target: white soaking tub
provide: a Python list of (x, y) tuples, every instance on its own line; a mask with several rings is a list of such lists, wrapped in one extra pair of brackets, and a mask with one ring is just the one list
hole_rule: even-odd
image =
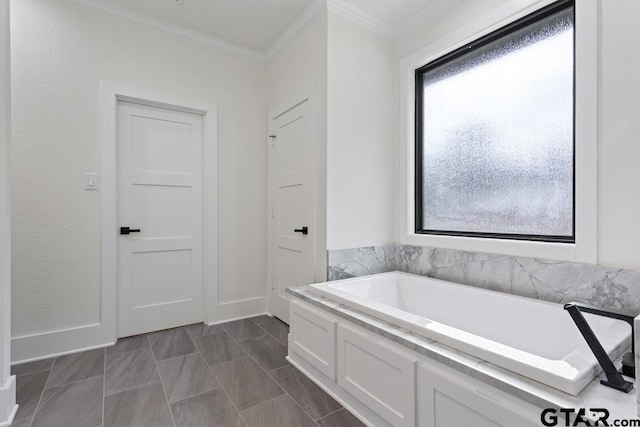
[[(381, 319), (539, 382), (576, 396), (601, 371), (599, 365), (571, 318), (561, 305), (399, 272), (386, 273), (310, 285), (315, 293)], [(614, 360), (630, 347), (631, 328), (624, 322), (603, 317), (585, 314), (587, 320), (604, 348)]]

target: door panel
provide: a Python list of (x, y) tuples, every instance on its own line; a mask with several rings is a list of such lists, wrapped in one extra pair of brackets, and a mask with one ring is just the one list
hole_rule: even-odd
[(141, 232), (120, 236), (119, 253), (119, 337), (127, 336), (203, 321), (203, 249), (202, 180), (203, 117), (197, 114), (126, 102), (118, 102), (118, 189), (120, 226), (128, 226)]
[(170, 117), (150, 117), (132, 116), (133, 132), (133, 169), (137, 171), (160, 171), (164, 173), (181, 173), (190, 174), (193, 163), (194, 147), (186, 147), (182, 139), (185, 134), (192, 134), (192, 124), (172, 121)]
[[(147, 238), (158, 238), (181, 237), (192, 235), (191, 213), (189, 209), (176, 209), (172, 207), (179, 206), (191, 207), (192, 201), (192, 189), (187, 187), (148, 185), (133, 185), (133, 198), (137, 201), (134, 205), (133, 222), (139, 228), (143, 229)], [(162, 212), (164, 215), (149, 215), (149, 212)]]
[[(312, 283), (314, 276), (313, 253), (315, 234), (313, 219), (313, 198), (311, 166), (313, 146), (311, 133), (309, 99), (273, 120), (274, 140), (271, 148), (273, 187), (273, 219), (274, 241), (273, 294), (271, 308), (272, 313), (289, 324), (289, 313), (288, 298), (285, 291), (288, 286)], [(307, 226), (308, 234), (293, 231)]]
[(192, 250), (168, 251), (159, 251), (138, 252), (133, 254), (133, 299), (132, 304), (135, 309), (164, 304), (168, 301), (188, 301), (192, 298), (191, 281)]

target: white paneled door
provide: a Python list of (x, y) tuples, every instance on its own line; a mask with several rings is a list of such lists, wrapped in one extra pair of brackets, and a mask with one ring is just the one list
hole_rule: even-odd
[(202, 192), (203, 116), (196, 114), (153, 106), (120, 101), (117, 108), (118, 148), (119, 253), (119, 336), (123, 337), (203, 321), (203, 223)]
[(272, 187), (274, 237), (272, 302), (271, 307), (272, 314), (289, 324), (289, 311), (288, 298), (285, 291), (288, 286), (312, 283), (314, 278), (313, 250), (316, 233), (313, 222), (313, 204), (314, 196), (311, 183), (312, 175), (311, 170), (313, 154), (310, 114), (310, 101), (308, 99), (273, 119), (271, 151)]

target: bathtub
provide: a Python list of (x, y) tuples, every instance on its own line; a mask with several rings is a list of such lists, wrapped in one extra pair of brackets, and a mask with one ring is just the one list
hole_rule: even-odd
[[(386, 273), (310, 285), (314, 293), (401, 327), (423, 337), (428, 338), (569, 394), (576, 395), (601, 372), (599, 365), (571, 318), (561, 305), (399, 272)], [(614, 360), (630, 348), (631, 331), (627, 323), (607, 318), (585, 314), (587, 320), (605, 349)]]

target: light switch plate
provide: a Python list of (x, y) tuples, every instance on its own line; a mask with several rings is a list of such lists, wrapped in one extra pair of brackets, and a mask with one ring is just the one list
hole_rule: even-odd
[(98, 174), (96, 173), (85, 173), (84, 176), (84, 189), (87, 190), (98, 190), (99, 185), (98, 180)]

